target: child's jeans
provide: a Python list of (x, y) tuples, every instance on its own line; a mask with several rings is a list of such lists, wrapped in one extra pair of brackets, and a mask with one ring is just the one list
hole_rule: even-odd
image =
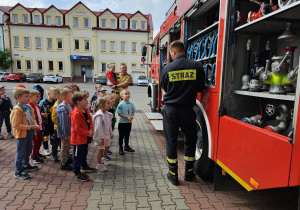
[(125, 147), (128, 147), (129, 145), (129, 140), (132, 124), (133, 123), (120, 123), (118, 124), (119, 138), (119, 147), (122, 148), (123, 146), (123, 138), (125, 142)]
[(73, 170), (75, 175), (77, 176), (80, 171), (80, 167), (85, 168), (88, 166), (87, 161), (88, 148), (88, 144), (84, 144), (80, 145), (73, 145)]
[(54, 130), (54, 137), (52, 143), (52, 155), (54, 159), (58, 157), (58, 147), (60, 147), (61, 143), (61, 139), (57, 137), (57, 130)]
[(24, 138), (20, 138), (16, 139), (17, 143), (17, 149), (15, 159), (15, 169), (19, 171), (23, 171), (23, 165), (28, 165), (29, 163), (29, 157), (32, 151), (33, 145), (33, 134), (28, 134), (27, 132), (27, 136)]
[(33, 150), (31, 156), (31, 158), (35, 158), (38, 154), (43, 141), (43, 130), (40, 130), (36, 132), (36, 136), (33, 136)]
[(4, 120), (5, 120), (6, 130), (7, 128), (7, 133), (11, 133), (11, 128), (10, 119), (10, 115), (11, 111), (0, 111), (0, 133), (1, 131), (2, 125)]
[(61, 164), (64, 165), (65, 165), (70, 157), (70, 150), (71, 144), (70, 145), (70, 140), (71, 139), (67, 140), (64, 138), (59, 139), (61, 140)]

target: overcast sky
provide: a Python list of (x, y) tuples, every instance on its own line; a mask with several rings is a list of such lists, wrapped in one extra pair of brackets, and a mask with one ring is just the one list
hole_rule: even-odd
[[(165, 16), (166, 13), (171, 6), (174, 0), (80, 0), (93, 11), (99, 11), (108, 8), (113, 12), (122, 13), (122, 12), (127, 13), (135, 13), (138, 9), (143, 13), (148, 14), (148, 13), (152, 14), (154, 25), (154, 37), (158, 33), (160, 25), (164, 22)], [(50, 0), (52, 1), (46, 0), (0, 0), (0, 6), (13, 6), (20, 3), (26, 7), (48, 8), (52, 4), (60, 9), (69, 9), (75, 5), (79, 1), (69, 0)]]

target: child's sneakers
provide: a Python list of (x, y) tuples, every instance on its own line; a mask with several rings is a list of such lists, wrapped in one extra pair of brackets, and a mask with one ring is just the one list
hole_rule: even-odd
[(60, 163), (61, 162), (61, 158), (57, 156), (55, 157), (53, 157), (54, 162), (56, 163)]
[(29, 164), (27, 166), (23, 166), (24, 170), (24, 172), (30, 172), (35, 171), (39, 169), (38, 166), (33, 165)]
[(96, 171), (96, 169), (94, 168), (92, 168), (88, 166), (84, 168), (82, 166), (81, 172), (86, 173), (91, 173)]
[(40, 158), (37, 156), (34, 158), (32, 158), (32, 163), (37, 164), (44, 163), (44, 160)]
[(123, 149), (126, 151), (130, 152), (134, 152), (136, 151), (132, 149), (132, 148), (128, 146)]
[(101, 164), (97, 164), (96, 169), (97, 169), (103, 172), (107, 171), (107, 167), (106, 169), (105, 165)]
[(30, 178), (29, 174), (23, 171), (19, 171), (17, 169), (14, 175), (14, 178), (21, 180), (24, 180)]
[(111, 160), (111, 157), (110, 156), (106, 156), (107, 161), (108, 160)]
[(4, 140), (4, 136), (0, 135), (0, 140)]
[(107, 153), (107, 154), (112, 155), (112, 153), (109, 149)]
[(89, 176), (80, 172), (79, 171), (78, 175), (75, 175), (75, 178), (82, 181), (88, 181), (89, 180)]
[(111, 165), (111, 164), (106, 158), (102, 157), (102, 163), (107, 166)]
[(46, 159), (46, 156), (39, 153), (38, 153), (37, 157), (39, 157), (41, 159)]
[(6, 138), (9, 139), (11, 139), (15, 137), (10, 133), (9, 133)]
[(73, 169), (74, 168), (67, 163), (63, 165), (61, 165), (61, 170), (72, 171)]
[(49, 150), (44, 150), (44, 154), (45, 156), (49, 156), (50, 154)]

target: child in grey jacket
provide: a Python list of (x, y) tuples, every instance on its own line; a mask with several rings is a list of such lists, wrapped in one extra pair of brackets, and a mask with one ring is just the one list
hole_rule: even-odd
[(73, 171), (73, 167), (69, 165), (72, 163), (72, 159), (70, 157), (70, 151), (71, 143), (70, 145), (71, 129), (71, 120), (69, 116), (69, 115), (72, 111), (72, 109), (69, 103), (70, 103), (72, 94), (72, 90), (67, 88), (63, 88), (61, 91), (61, 97), (63, 98), (63, 102), (59, 104), (60, 105), (56, 108), (57, 118), (57, 137), (61, 139), (61, 170)]
[(93, 135), (94, 144), (98, 147), (98, 152), (97, 156), (98, 164), (96, 168), (101, 171), (107, 171), (107, 169), (104, 165), (108, 166), (110, 163), (106, 158), (108, 150), (110, 147), (110, 141), (113, 137), (112, 130), (112, 125), (111, 127), (113, 115), (109, 112), (105, 110), (108, 110), (111, 106), (111, 101), (109, 97), (108, 96), (104, 96), (97, 99), (95, 107), (96, 111), (96, 112), (93, 116), (94, 137)]

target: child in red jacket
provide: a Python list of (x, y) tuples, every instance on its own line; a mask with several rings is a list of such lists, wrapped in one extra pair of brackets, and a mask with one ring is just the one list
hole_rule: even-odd
[(94, 130), (93, 129), (92, 119), (89, 111), (85, 108), (88, 104), (87, 95), (83, 92), (75, 92), (71, 98), (72, 103), (76, 106), (73, 111), (69, 114), (71, 121), (71, 145), (73, 145), (73, 170), (76, 179), (83, 181), (87, 181), (90, 177), (82, 173), (83, 172), (87, 173), (96, 171), (96, 169), (89, 167), (87, 163), (88, 145), (91, 142)]

